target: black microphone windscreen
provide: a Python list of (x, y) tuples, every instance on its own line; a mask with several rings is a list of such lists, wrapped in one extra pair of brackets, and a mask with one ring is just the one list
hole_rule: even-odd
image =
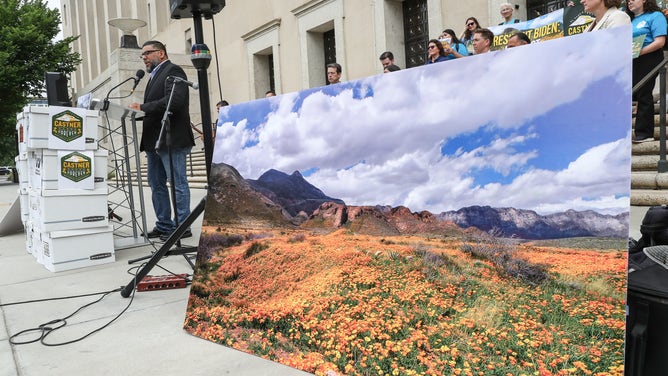
[(141, 70), (137, 70), (136, 74), (136, 78), (139, 80), (144, 77), (145, 73), (145, 71), (140, 69)]

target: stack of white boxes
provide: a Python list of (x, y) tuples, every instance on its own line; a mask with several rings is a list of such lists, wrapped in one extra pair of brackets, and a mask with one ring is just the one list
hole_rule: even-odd
[(49, 270), (55, 272), (101, 264), (115, 261), (113, 229), (108, 220), (107, 150), (97, 148), (97, 120), (98, 112), (79, 108), (51, 106), (27, 106), (17, 117), (17, 129), (19, 137), (19, 154), (16, 158), (16, 164), (19, 175), (19, 190), (22, 218), (26, 232), (27, 251)]

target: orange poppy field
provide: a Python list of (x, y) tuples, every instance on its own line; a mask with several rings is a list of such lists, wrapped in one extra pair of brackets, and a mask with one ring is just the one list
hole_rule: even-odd
[(300, 230), (224, 228), (203, 225), (199, 256), (184, 326), (193, 335), (318, 375), (622, 375), (625, 319), (626, 252), (623, 240), (595, 243), (597, 248), (569, 248), (538, 242), (519, 242), (463, 231), (461, 235), (381, 236), (362, 235), (343, 228), (326, 234)]

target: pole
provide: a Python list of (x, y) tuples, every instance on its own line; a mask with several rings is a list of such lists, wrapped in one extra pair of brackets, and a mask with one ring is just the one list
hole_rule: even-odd
[[(188, 227), (189, 228), (196, 218), (204, 212), (205, 202), (205, 197), (184, 221), (171, 235), (159, 250), (152, 255), (144, 267), (139, 269), (135, 277), (130, 280), (128, 284), (124, 286), (120, 292), (121, 296), (126, 298), (132, 295), (132, 291), (136, 288), (136, 284), (142, 280), (158, 262), (163, 257), (170, 254), (171, 248), (181, 237)], [(205, 158), (206, 163), (207, 183), (210, 183), (210, 173), (213, 151), (213, 145), (210, 110), (210, 104), (207, 72), (208, 64), (200, 64), (197, 66), (199, 87), (200, 93), (200, 104), (204, 136)], [(203, 44), (202, 13), (199, 9), (192, 11), (194, 21), (195, 37), (196, 44)]]
[[(209, 94), (209, 89), (207, 71), (208, 64), (201, 64), (197, 68), (200, 98), (200, 102), (202, 122), (202, 128), (204, 135), (205, 163), (208, 185), (210, 182), (210, 174), (213, 151), (213, 145), (211, 121), (211, 110)], [(202, 15), (202, 10), (193, 10), (193, 16), (195, 36), (195, 44), (204, 44), (203, 38)]]

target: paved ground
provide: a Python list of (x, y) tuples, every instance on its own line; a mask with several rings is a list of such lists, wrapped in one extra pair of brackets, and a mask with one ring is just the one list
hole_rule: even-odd
[[(92, 297), (0, 307), (0, 376), (120, 375), (308, 375), (308, 374), (189, 335), (182, 329), (189, 289), (179, 289), (137, 293), (133, 300), (121, 297), (119, 293), (110, 294), (102, 302), (82, 311), (80, 315), (69, 319), (66, 327), (48, 336), (46, 341), (52, 343), (69, 341), (80, 337), (106, 324), (130, 305), (126, 312), (106, 328), (79, 342), (57, 347), (49, 347), (36, 343), (10, 346), (9, 336), (49, 321), (69, 315), (82, 305), (97, 299)], [(26, 252), (25, 237), (20, 233), (0, 238), (0, 304), (109, 291), (127, 284), (130, 280), (128, 260), (150, 254), (152, 247), (146, 246), (116, 251), (115, 263), (56, 273), (48, 271)], [(0, 221), (4, 216), (17, 196), (17, 184), (0, 182)], [(191, 268), (182, 256), (169, 256), (158, 263), (175, 273), (192, 273)], [(183, 243), (197, 245), (201, 223), (200, 217), (192, 228), (195, 236)], [(193, 190), (192, 202), (194, 207), (204, 195), (205, 190)], [(21, 337), (24, 342), (38, 337), (32, 333)], [(155, 268), (149, 274), (162, 275), (167, 273)], [(153, 216), (150, 208), (146, 215)]]
[[(130, 305), (127, 311), (108, 327), (77, 343), (55, 347), (49, 347), (36, 343), (10, 346), (9, 336), (57, 318), (65, 317), (85, 303), (93, 301), (92, 297), (0, 307), (0, 376), (84, 375), (177, 375), (304, 375), (308, 374), (224, 347), (188, 334), (182, 329), (189, 288), (137, 293), (133, 300), (120, 297), (119, 293), (110, 294), (107, 298), (68, 321), (67, 327), (47, 337), (49, 343), (69, 341), (78, 338), (104, 325)], [(127, 284), (130, 280), (128, 260), (151, 254), (152, 247), (147, 246), (116, 251), (117, 262), (65, 272), (52, 273), (39, 264), (26, 251), (24, 234), (18, 234), (0, 237), (0, 304), (108, 291)], [(17, 185), (0, 181), (0, 220), (17, 196)], [(182, 256), (172, 256), (160, 261), (159, 265), (177, 273), (191, 273), (191, 268)], [(640, 238), (639, 227), (647, 207), (631, 207), (631, 237)], [(197, 245), (201, 222), (200, 217), (192, 228), (194, 236), (183, 243)], [(205, 190), (193, 190), (193, 208), (204, 195)], [(150, 274), (157, 275), (168, 274), (155, 267)], [(148, 223), (153, 223), (152, 210), (148, 209)], [(37, 337), (32, 334), (20, 338), (26, 341)]]

